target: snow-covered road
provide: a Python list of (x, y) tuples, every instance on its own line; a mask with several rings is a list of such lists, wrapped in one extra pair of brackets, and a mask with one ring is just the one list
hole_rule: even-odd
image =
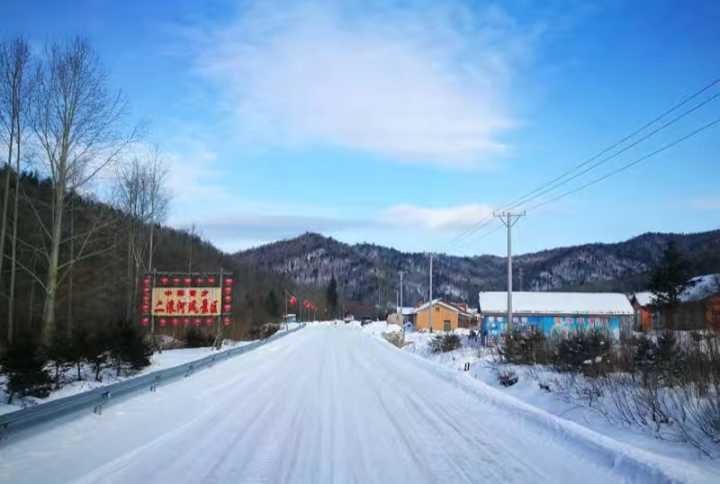
[[(580, 437), (504, 404), (495, 391), (479, 382), (462, 381), (452, 372), (401, 351), (355, 328), (320, 326), (305, 329), (183, 380), (107, 408), (102, 416), (88, 414), (21, 440), (0, 445), (0, 482), (46, 483), (51, 482), (193, 483), (244, 482), (360, 483), (543, 482), (579, 482), (658, 481), (664, 476), (627, 458), (627, 454), (599, 451), (596, 443), (585, 444)], [(680, 478), (698, 482), (706, 477), (686, 468)]]

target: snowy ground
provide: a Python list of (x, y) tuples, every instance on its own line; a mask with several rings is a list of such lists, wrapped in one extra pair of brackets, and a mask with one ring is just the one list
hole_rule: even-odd
[(351, 325), (317, 324), (185, 379), (108, 407), (102, 416), (89, 413), (40, 433), (1, 443), (0, 482), (128, 482), (203, 482), (361, 482), (365, 483), (540, 482), (720, 482), (717, 470), (662, 456), (617, 441), (526, 404), (477, 379), (396, 348), (370, 333), (379, 331), (378, 324), (361, 329)]
[[(607, 418), (595, 409), (580, 405), (567, 396), (555, 391), (557, 380), (562, 376), (551, 370), (540, 366), (506, 365), (499, 364), (496, 353), (490, 348), (482, 348), (478, 342), (469, 342), (467, 336), (468, 330), (456, 330), (463, 340), (463, 347), (446, 353), (431, 353), (428, 342), (436, 335), (420, 332), (406, 332), (404, 350), (459, 372), (463, 377), (479, 380), (505, 394), (563, 419), (576, 423), (594, 431), (622, 442), (648, 450), (661, 455), (685, 460), (709, 469), (720, 468), (717, 460), (712, 460), (703, 455), (700, 451), (686, 443), (657, 439), (644, 428), (626, 426), (610, 423)], [(498, 381), (498, 370), (512, 370), (519, 376), (518, 383), (510, 387), (503, 387)], [(377, 327), (367, 332), (374, 335), (382, 334), (382, 323), (377, 323)], [(470, 370), (465, 373), (464, 368), (466, 363), (470, 363)], [(385, 331), (395, 331), (400, 330), (391, 326)], [(554, 388), (552, 392), (547, 391), (548, 387)], [(545, 389), (540, 386), (541, 382)]]
[[(66, 374), (66, 378), (73, 380), (65, 384), (59, 389), (54, 391), (45, 399), (27, 397), (21, 400), (14, 400), (13, 405), (6, 404), (7, 398), (4, 388), (4, 377), (0, 374), (0, 414), (18, 410), (24, 407), (34, 405), (86, 391), (154, 371), (168, 368), (203, 358), (216, 350), (210, 347), (190, 348), (165, 350), (160, 353), (154, 353), (151, 358), (151, 365), (130, 376), (116, 376), (116, 371), (110, 367), (101, 372), (102, 381), (98, 382), (94, 379), (94, 375), (89, 365), (83, 365), (81, 370), (82, 380), (75, 380), (76, 374), (76, 368), (69, 369)], [(250, 343), (250, 341), (233, 342), (228, 340), (221, 350), (223, 351)]]

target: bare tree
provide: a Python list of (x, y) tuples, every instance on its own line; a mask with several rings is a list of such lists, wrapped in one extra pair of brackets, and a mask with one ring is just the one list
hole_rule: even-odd
[[(8, 156), (6, 162), (3, 203), (0, 227), (0, 279), (2, 275), (5, 256), (5, 247), (8, 225), (8, 210), (11, 178), (14, 171), (15, 185), (13, 200), (12, 222), (10, 283), (8, 293), (7, 338), (9, 344), (13, 341), (17, 244), (18, 204), (20, 188), (20, 163), (31, 85), (26, 72), (30, 61), (30, 50), (27, 42), (22, 38), (0, 43), (0, 123), (7, 142)], [(14, 170), (12, 164), (13, 155), (15, 160)]]
[(167, 186), (168, 176), (169, 172), (165, 164), (162, 160), (160, 156), (159, 148), (155, 145), (150, 163), (148, 174), (148, 185), (150, 214), (148, 220), (150, 226), (148, 256), (147, 270), (153, 270), (153, 257), (155, 248), (155, 227), (166, 220), (170, 199), (170, 192)]
[[(42, 226), (48, 241), (47, 259), (48, 269), (44, 287), (46, 295), (44, 304), (42, 336), (45, 343), (50, 343), (55, 331), (57, 290), (61, 277), (60, 249), (63, 242), (63, 218), (67, 194), (81, 189), (101, 171), (117, 160), (123, 151), (135, 138), (135, 131), (125, 132), (123, 125), (126, 103), (121, 93), (112, 94), (108, 89), (106, 76), (95, 53), (85, 39), (76, 39), (67, 43), (49, 45), (38, 70), (32, 105), (32, 127), (42, 152), (53, 187), (50, 227)], [(91, 232), (82, 236), (81, 248), (87, 245)], [(80, 252), (75, 254), (75, 260), (83, 256)]]
[(153, 253), (155, 249), (155, 225), (162, 222), (166, 215), (169, 202), (169, 195), (166, 188), (167, 171), (161, 159), (159, 149), (154, 146), (150, 153), (135, 157), (128, 163), (119, 167), (115, 192), (115, 205), (128, 216), (127, 229), (127, 302), (126, 318), (131, 319), (136, 296), (134, 282), (142, 270), (152, 270)]

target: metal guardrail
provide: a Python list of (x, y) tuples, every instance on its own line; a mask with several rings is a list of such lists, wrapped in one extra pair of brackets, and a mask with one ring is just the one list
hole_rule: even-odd
[(246, 345), (224, 351), (214, 353), (204, 358), (169, 368), (152, 372), (74, 395), (58, 399), (45, 403), (0, 415), (0, 440), (12, 433), (19, 432), (42, 423), (64, 417), (84, 409), (92, 408), (95, 413), (102, 414), (103, 407), (119, 397), (127, 396), (144, 389), (155, 391), (159, 385), (181, 377), (188, 377), (194, 372), (203, 368), (210, 367), (216, 363), (250, 351), (272, 341), (301, 329), (304, 325), (291, 330), (277, 333), (264, 340), (255, 341)]

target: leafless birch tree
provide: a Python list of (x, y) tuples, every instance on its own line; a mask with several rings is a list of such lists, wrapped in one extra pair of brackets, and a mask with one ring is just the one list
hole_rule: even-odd
[(161, 159), (159, 149), (155, 146), (149, 153), (134, 157), (129, 163), (120, 166), (118, 172), (115, 199), (116, 206), (129, 217), (127, 225), (127, 301), (126, 318), (132, 318), (136, 292), (133, 284), (142, 270), (152, 271), (153, 255), (155, 248), (155, 226), (163, 221), (166, 215), (169, 201), (169, 195), (166, 187), (167, 171)]
[[(53, 187), (50, 227), (42, 226), (48, 241), (47, 254), (48, 269), (44, 284), (45, 296), (42, 335), (45, 344), (49, 344), (55, 332), (57, 291), (61, 276), (60, 252), (63, 241), (63, 217), (67, 194), (79, 191), (100, 172), (116, 161), (135, 137), (135, 130), (125, 130), (123, 122), (126, 112), (126, 102), (121, 93), (110, 93), (106, 75), (89, 43), (81, 38), (70, 42), (49, 45), (37, 71), (32, 107), (32, 127), (43, 156)], [(91, 234), (82, 235), (81, 247), (86, 245)], [(83, 256), (76, 252), (75, 259)]]
[[(5, 247), (9, 222), (12, 221), (11, 251), (10, 257), (10, 282), (8, 290), (7, 337), (8, 343), (12, 343), (14, 330), (14, 316), (17, 246), (17, 237), (21, 152), (23, 146), (31, 88), (29, 73), (30, 51), (28, 44), (23, 38), (18, 38), (0, 43), (0, 127), (3, 133), (2, 139), (7, 143), (7, 157), (5, 167), (4, 191), (0, 227), (0, 284), (1, 286), (5, 257)], [(12, 219), (9, 218), (10, 184), (13, 173), (15, 181), (12, 212)], [(12, 167), (13, 157), (15, 161)]]

